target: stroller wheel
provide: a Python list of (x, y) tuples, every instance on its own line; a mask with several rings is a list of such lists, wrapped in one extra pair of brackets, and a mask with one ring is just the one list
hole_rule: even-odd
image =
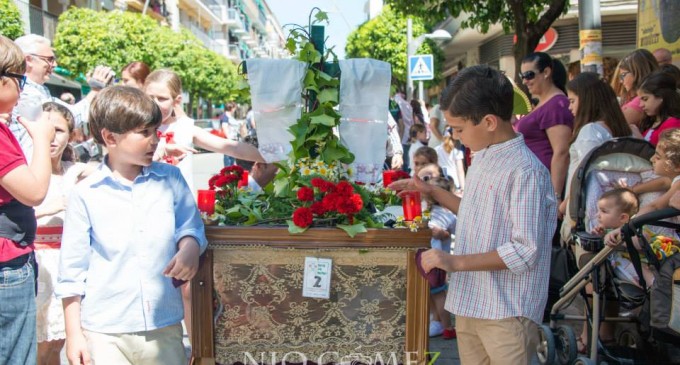
[(596, 362), (589, 358), (583, 356), (579, 356), (573, 363), (573, 365), (596, 365)]
[(628, 329), (623, 329), (619, 335), (617, 341), (617, 345), (625, 348), (639, 351), (643, 351), (644, 342), (641, 336), (635, 331)]
[(554, 364), (555, 360), (556, 347), (555, 343), (555, 339), (552, 331), (549, 326), (545, 325), (540, 325), (539, 330), (539, 342), (536, 349), (539, 362), (542, 365), (550, 365)]
[(575, 334), (571, 326), (566, 325), (562, 325), (557, 328), (555, 335), (556, 337), (556, 357), (558, 364), (565, 365), (569, 365), (577, 358), (578, 354), (577, 342)]

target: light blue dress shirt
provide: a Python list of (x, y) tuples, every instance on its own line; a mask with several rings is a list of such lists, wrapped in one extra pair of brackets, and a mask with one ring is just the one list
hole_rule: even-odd
[(125, 184), (114, 177), (105, 160), (94, 173), (76, 185), (70, 198), (66, 212), (60, 259), (58, 283), (54, 291), (58, 298), (81, 296), (81, 325), (86, 330), (109, 334), (148, 331), (179, 323), (183, 317), (183, 307), (180, 290), (173, 286), (171, 278), (163, 276), (162, 272), (177, 252), (177, 243), (183, 236), (195, 237), (202, 253), (208, 246), (202, 221), (192, 194), (178, 168), (167, 164), (156, 163), (144, 168), (131, 185)]

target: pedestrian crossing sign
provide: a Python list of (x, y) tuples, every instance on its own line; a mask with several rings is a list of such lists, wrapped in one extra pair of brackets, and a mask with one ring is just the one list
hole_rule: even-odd
[(411, 79), (415, 81), (422, 80), (432, 80), (434, 75), (433, 70), (433, 57), (430, 53), (430, 55), (417, 55), (409, 57), (409, 66)]

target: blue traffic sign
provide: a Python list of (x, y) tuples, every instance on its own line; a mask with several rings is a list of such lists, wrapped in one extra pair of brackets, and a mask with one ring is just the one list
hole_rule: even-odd
[(433, 55), (416, 55), (409, 58), (409, 65), (411, 81), (412, 80), (416, 81), (421, 80), (431, 80), (434, 78), (433, 65)]

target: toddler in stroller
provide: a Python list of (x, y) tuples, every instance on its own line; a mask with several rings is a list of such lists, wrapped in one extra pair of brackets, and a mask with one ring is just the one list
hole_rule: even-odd
[[(614, 298), (629, 308), (638, 306), (644, 301), (644, 291), (629, 280), (615, 277), (609, 258), (612, 254), (612, 247), (604, 247), (601, 235), (603, 229), (615, 228), (626, 222), (637, 207), (636, 203), (622, 216), (623, 210), (616, 215), (616, 220), (608, 223), (601, 221), (606, 216), (598, 212), (598, 200), (603, 205), (600, 210), (606, 211), (606, 204), (614, 196), (602, 194), (612, 189), (622, 180), (629, 186), (655, 179), (649, 159), (654, 155), (654, 148), (646, 141), (630, 138), (619, 138), (607, 142), (594, 149), (583, 159), (572, 180), (570, 188), (570, 199), (562, 232), (563, 243), (573, 246), (580, 269), (560, 291), (560, 297), (550, 311), (550, 325), (542, 325), (538, 353), (540, 362), (546, 364), (556, 363), (569, 364), (576, 360), (578, 353), (577, 337), (570, 325), (557, 325), (557, 321), (572, 320), (583, 321), (590, 325), (590, 358), (579, 358), (582, 363), (594, 363), (600, 353), (611, 361), (622, 362), (617, 353), (609, 353), (599, 335), (601, 322), (635, 322), (637, 318), (616, 316), (602, 317), (603, 301)], [(585, 316), (562, 313), (580, 293), (588, 303), (584, 289), (589, 283), (593, 283), (592, 304), (586, 306)], [(639, 338), (636, 332), (629, 329), (620, 330), (617, 337), (612, 329), (608, 338), (603, 339), (634, 348)], [(633, 194), (624, 189), (612, 194), (630, 198)], [(645, 194), (640, 199), (643, 204), (658, 197)]]

